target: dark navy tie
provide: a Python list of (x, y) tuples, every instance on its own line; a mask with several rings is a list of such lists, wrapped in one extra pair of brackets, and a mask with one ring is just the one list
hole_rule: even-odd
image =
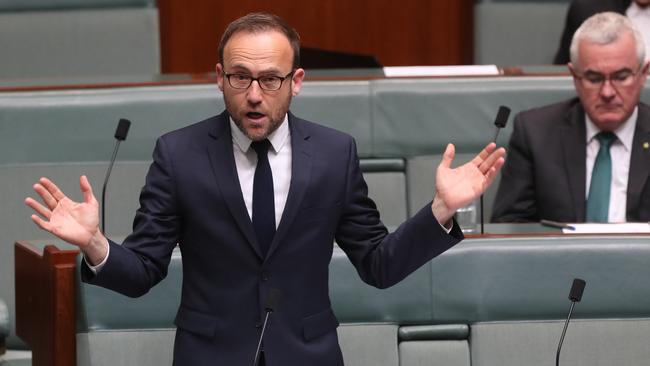
[(258, 160), (254, 176), (252, 204), (252, 222), (263, 256), (268, 252), (276, 230), (275, 221), (274, 191), (272, 173), (268, 159), (268, 150), (270, 146), (269, 139), (252, 142), (251, 147), (257, 152)]

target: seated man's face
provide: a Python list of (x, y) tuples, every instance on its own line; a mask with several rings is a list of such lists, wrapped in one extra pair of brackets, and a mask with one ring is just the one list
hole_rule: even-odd
[(614, 131), (624, 123), (629, 117), (638, 103), (641, 91), (645, 83), (647, 70), (647, 64), (639, 66), (634, 38), (630, 32), (626, 32), (614, 42), (606, 45), (601, 45), (584, 40), (578, 46), (578, 61), (576, 65), (570, 64), (576, 90), (586, 112), (594, 123), (603, 131)]

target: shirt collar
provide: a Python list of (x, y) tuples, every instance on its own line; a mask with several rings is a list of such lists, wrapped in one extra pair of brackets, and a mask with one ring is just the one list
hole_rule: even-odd
[[(286, 144), (289, 138), (290, 132), (288, 124), (288, 115), (285, 115), (284, 119), (278, 128), (267, 137), (276, 153), (278, 153)], [(233, 141), (244, 154), (249, 150), (252, 140), (242, 132), (231, 117), (229, 119)]]
[[(634, 111), (630, 116), (617, 130), (613, 131), (617, 138), (622, 144), (626, 150), (631, 151), (635, 127), (637, 122), (638, 116), (638, 107), (635, 107)], [(588, 115), (585, 112), (586, 130), (586, 141), (588, 145), (591, 142), (599, 132), (601, 132), (599, 128), (595, 125)]]

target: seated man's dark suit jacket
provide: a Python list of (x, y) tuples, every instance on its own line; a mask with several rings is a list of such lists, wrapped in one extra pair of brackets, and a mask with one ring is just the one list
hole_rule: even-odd
[(162, 136), (157, 142), (134, 222), (134, 230), (121, 246), (111, 241), (108, 261), (95, 277), (85, 265), (82, 270), (83, 280), (132, 296), (141, 296), (165, 276), (172, 251), (179, 242), (183, 263), (182, 299), (175, 321), (177, 328), (174, 353), (175, 365), (219, 365), (230, 366), (251, 364), (258, 340), (265, 299), (270, 288), (278, 289), (282, 294), (280, 304), (269, 319), (264, 342), (266, 364), (270, 366), (305, 365), (343, 365), (336, 330), (338, 322), (331, 308), (328, 291), (328, 268), (335, 240), (346, 253), (364, 281), (380, 288), (391, 286), (434, 257), (448, 249), (463, 238), (457, 224), (448, 235), (434, 218), (429, 204), (390, 235), (382, 223), (375, 205), (367, 195), (367, 187), (360, 170), (354, 139), (346, 134), (289, 115), (292, 150), (292, 176), (286, 205), (274, 239), (267, 255), (263, 257), (243, 200), (233, 155), (233, 146), (228, 115), (225, 111), (220, 115)]
[[(516, 116), (507, 156), (494, 205), (492, 218), (492, 222), (527, 222), (547, 219), (562, 222), (584, 222), (586, 206), (586, 137), (585, 112), (578, 98), (568, 101), (523, 112)], [(638, 107), (638, 118), (633, 140), (627, 190), (626, 213), (627, 221), (650, 221), (650, 184), (647, 179), (650, 169), (650, 149), (643, 147), (645, 143), (650, 142), (650, 108), (641, 102)]]
[(561, 38), (559, 47), (554, 59), (554, 64), (567, 64), (570, 60), (570, 46), (572, 39), (574, 33), (584, 21), (593, 15), (602, 12), (607, 12), (609, 11), (624, 14), (633, 0), (574, 0), (570, 5), (568, 10), (564, 29)]

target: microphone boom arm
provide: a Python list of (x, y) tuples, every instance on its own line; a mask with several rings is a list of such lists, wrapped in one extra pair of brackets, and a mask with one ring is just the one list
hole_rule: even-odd
[(102, 189), (102, 200), (101, 205), (102, 215), (102, 222), (101, 229), (103, 234), (106, 234), (105, 227), (105, 195), (107, 186), (109, 179), (117, 154), (121, 140), (117, 139), (115, 145), (106, 175), (104, 181)]

